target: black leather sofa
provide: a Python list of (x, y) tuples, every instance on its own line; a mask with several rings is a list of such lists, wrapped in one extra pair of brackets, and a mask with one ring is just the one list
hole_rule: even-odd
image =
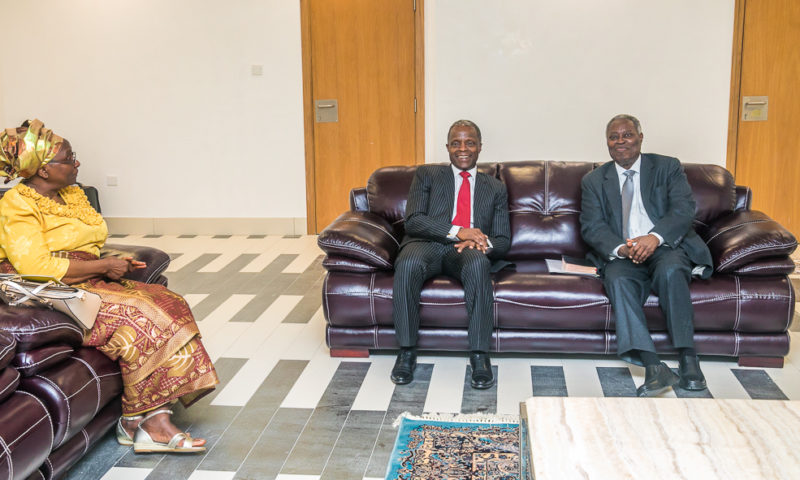
[[(563, 256), (583, 257), (588, 250), (580, 235), (581, 177), (601, 164), (583, 162), (521, 161), (479, 164), (480, 171), (499, 178), (507, 187), (513, 241), (507, 258), (516, 264), (516, 269), (506, 269), (494, 275), (494, 325), (492, 351), (502, 352), (615, 354), (614, 316), (599, 278), (547, 274), (544, 260)], [(796, 267), (789, 256), (798, 245), (793, 235), (763, 213), (751, 210), (752, 192), (747, 186), (737, 186), (729, 172), (718, 166), (703, 164), (683, 165), (697, 204), (694, 226), (713, 254), (715, 272), (709, 280), (693, 280), (690, 289), (695, 312), (696, 346), (700, 354), (736, 357), (741, 365), (780, 366), (789, 350), (788, 329), (794, 313), (795, 294), (788, 276)], [(407, 194), (416, 167), (385, 167), (373, 173), (366, 187), (351, 191), (350, 208), (321, 233), (317, 242), (326, 254), (323, 264), (327, 271), (322, 291), (328, 343), (332, 355), (367, 356), (370, 349), (397, 349), (392, 319), (392, 268), (403, 233), (403, 219)], [(467, 350), (467, 316), (460, 283), (444, 276), (429, 280), (422, 291), (419, 348), (430, 350)], [(654, 294), (644, 305), (648, 322), (659, 352), (671, 353), (664, 320)]]

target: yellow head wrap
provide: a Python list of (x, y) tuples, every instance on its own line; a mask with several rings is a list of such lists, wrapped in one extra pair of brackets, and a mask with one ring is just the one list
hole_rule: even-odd
[(0, 132), (0, 176), (7, 177), (5, 183), (18, 177), (28, 178), (36, 174), (39, 168), (52, 160), (59, 151), (64, 139), (54, 134), (50, 129), (44, 128), (44, 124), (40, 120), (36, 119), (26, 122), (27, 126), (16, 128), (9, 128)]

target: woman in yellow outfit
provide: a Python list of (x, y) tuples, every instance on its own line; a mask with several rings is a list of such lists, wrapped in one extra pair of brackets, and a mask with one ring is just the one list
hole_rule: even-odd
[(123, 414), (117, 425), (117, 439), (124, 445), (133, 445), (136, 452), (196, 452), (204, 450), (205, 439), (192, 439), (188, 433), (181, 432), (170, 420), (168, 406), (179, 399), (186, 407), (211, 390), (219, 382), (214, 367), (200, 340), (199, 330), (185, 299), (160, 285), (145, 284), (122, 278), (125, 274), (146, 265), (131, 258), (108, 257), (100, 259), (99, 252), (108, 235), (107, 226), (101, 215), (92, 208), (81, 188), (75, 185), (80, 164), (68, 141), (54, 134), (37, 119), (0, 132), (0, 175), (10, 180), (21, 176), (24, 180), (8, 191), (0, 200), (0, 272), (51, 276), (101, 296), (102, 304), (93, 329), (85, 332), (83, 345), (95, 347), (120, 364), (123, 384), (122, 408)]

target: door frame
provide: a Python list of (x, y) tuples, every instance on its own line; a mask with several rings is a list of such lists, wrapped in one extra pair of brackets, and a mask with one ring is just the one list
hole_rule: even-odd
[[(306, 182), (307, 233), (313, 234), (318, 231), (316, 220), (315, 159), (314, 144), (314, 129), (315, 117), (313, 107), (313, 98), (311, 36), (310, 0), (300, 0), (301, 39), (303, 87), (304, 136)], [(415, 12), (415, 89), (416, 107), (415, 130), (415, 164), (425, 163), (424, 55), (424, 0), (408, 0)]]
[(735, 0), (734, 21), (732, 49), (731, 78), (729, 105), (729, 119), (727, 145), (726, 168), (736, 177), (739, 122), (741, 111), (741, 85), (744, 27), (746, 0)]

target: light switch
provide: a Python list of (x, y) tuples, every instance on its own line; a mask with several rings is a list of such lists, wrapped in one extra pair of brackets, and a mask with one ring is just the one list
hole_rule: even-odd
[(118, 177), (115, 175), (108, 175), (107, 178), (107, 186), (117, 186), (118, 184)]
[(262, 76), (263, 74), (263, 65), (258, 64), (255, 64), (251, 65), (251, 75), (254, 76)]

